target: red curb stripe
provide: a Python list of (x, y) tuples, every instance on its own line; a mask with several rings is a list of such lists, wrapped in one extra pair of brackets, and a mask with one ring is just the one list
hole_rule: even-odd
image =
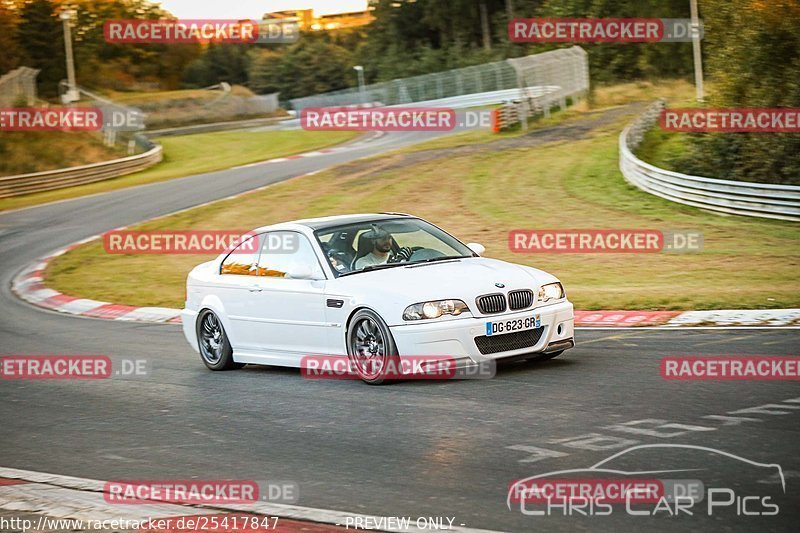
[(46, 299), (40, 303), (40, 305), (52, 309), (61, 307), (61, 306), (71, 302), (77, 300), (78, 298), (70, 296), (63, 294), (58, 294)]
[(30, 481), (8, 478), (4, 478), (0, 477), (0, 486), (9, 486), (23, 484), (27, 484), (31, 483)]
[(44, 285), (42, 281), (38, 282), (32, 283), (24, 288), (23, 291), (26, 294), (30, 294), (37, 291), (47, 289), (49, 288)]
[(137, 307), (113, 304), (106, 304), (93, 309), (91, 309), (81, 314), (84, 316), (88, 316), (98, 318), (106, 318), (113, 319), (127, 314), (139, 308)]
[(576, 326), (648, 326), (665, 324), (671, 319), (683, 313), (683, 311), (632, 311), (628, 310), (624, 311), (574, 311)]
[(180, 316), (177, 316), (167, 321), (167, 323), (182, 323), (182, 320)]

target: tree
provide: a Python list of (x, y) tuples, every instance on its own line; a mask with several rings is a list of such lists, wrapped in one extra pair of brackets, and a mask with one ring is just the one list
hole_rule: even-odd
[[(702, 0), (701, 15), (705, 22), (706, 71), (714, 81), (714, 91), (710, 96), (709, 107), (746, 107), (751, 108), (800, 107), (800, 36), (796, 30), (800, 25), (800, 4), (793, 0)], [(800, 133), (716, 133), (693, 135), (694, 147), (690, 154), (675, 163), (688, 172), (720, 178), (777, 183), (800, 184)]]
[(22, 63), (21, 50), (17, 37), (17, 20), (15, 15), (10, 6), (0, 3), (0, 48), (3, 52), (0, 55), (0, 76), (9, 71), (17, 67)]
[[(590, 70), (593, 81), (607, 82), (624, 81), (634, 79), (668, 77), (688, 77), (692, 71), (691, 43), (580, 43), (589, 53)], [(536, 16), (551, 17), (598, 18), (689, 18), (689, 0), (546, 0)], [(536, 51), (538, 47), (533, 47), (531, 51)]]
[(55, 11), (55, 5), (47, 0), (32, 0), (23, 5), (20, 15), (20, 23), (18, 31), (19, 42), (25, 53), (27, 66), (40, 69), (38, 77), (39, 91), (41, 95), (52, 97), (58, 95), (58, 83), (66, 77), (66, 69), (64, 59), (62, 22), (57, 18)]
[(224, 81), (232, 84), (246, 84), (248, 80), (248, 71), (250, 59), (248, 55), (248, 45), (227, 43), (209, 43), (201, 56), (191, 62), (184, 71), (183, 80), (186, 85), (192, 87), (204, 87), (214, 85)]
[(154, 19), (171, 18), (170, 14), (148, 0), (60, 0), (62, 8), (75, 10), (78, 16), (72, 20), (74, 45), (78, 80), (83, 85), (91, 87), (108, 87), (120, 90), (130, 89), (140, 82), (155, 83), (166, 89), (178, 88), (185, 67), (202, 52), (198, 44), (173, 44), (159, 43), (137, 44), (118, 44), (106, 42), (103, 30), (104, 22), (111, 19)]
[(249, 88), (254, 92), (261, 94), (265, 94), (278, 92), (282, 89), (282, 85), (277, 75), (281, 67), (282, 56), (280, 52), (267, 49), (261, 49), (252, 52), (251, 57), (250, 68), (248, 73), (249, 81)]

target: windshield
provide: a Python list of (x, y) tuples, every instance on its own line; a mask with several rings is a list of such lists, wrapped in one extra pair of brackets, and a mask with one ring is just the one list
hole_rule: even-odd
[(318, 230), (315, 234), (333, 269), (337, 276), (397, 266), (474, 256), (473, 252), (464, 244), (435, 226), (421, 219), (405, 218), (382, 219), (338, 226)]

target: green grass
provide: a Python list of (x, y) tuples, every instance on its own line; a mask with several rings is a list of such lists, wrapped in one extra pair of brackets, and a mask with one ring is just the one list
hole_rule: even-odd
[(122, 145), (112, 148), (106, 147), (100, 137), (88, 132), (32, 131), (30, 132), (0, 132), (0, 176), (7, 176), (45, 171), (105, 161), (126, 155), (126, 147)]
[(279, 131), (256, 132), (241, 131), (237, 132), (216, 132), (163, 138), (159, 140), (164, 150), (164, 160), (159, 164), (146, 170), (118, 178), (80, 186), (10, 198), (0, 199), (0, 211), (82, 196), (212, 171), (318, 149), (341, 143), (356, 137), (358, 133), (352, 132)]
[(645, 135), (639, 147), (636, 151), (636, 156), (641, 160), (663, 169), (675, 171), (680, 171), (680, 169), (676, 168), (674, 162), (690, 148), (690, 139), (688, 135), (684, 133), (668, 132), (662, 130), (656, 126), (648, 131)]
[(586, 119), (590, 117), (592, 111), (600, 111), (636, 102), (650, 102), (660, 98), (667, 98), (672, 107), (691, 107), (696, 105), (692, 99), (693, 86), (683, 80), (663, 80), (656, 84), (646, 81), (595, 87), (588, 98), (573, 103), (564, 110), (554, 108), (549, 116), (536, 115), (528, 120), (528, 132), (519, 127), (498, 133), (494, 133), (488, 129), (478, 129), (436, 138), (427, 142), (399, 149), (396, 153), (411, 153), (435, 149), (452, 148), (469, 145), (486, 143), (505, 138), (519, 137), (531, 131), (558, 126), (570, 121)]
[[(587, 139), (495, 151), (453, 153), (445, 148), (439, 158), (415, 161), (415, 154), (396, 153), (380, 159), (355, 162), (320, 173), (284, 182), (233, 200), (223, 201), (143, 224), (141, 229), (218, 229), (253, 227), (302, 217), (373, 211), (403, 211), (425, 217), (466, 241), (482, 242), (487, 248), (486, 255), (542, 268), (560, 277), (578, 309), (675, 309), (780, 308), (800, 306), (800, 225), (790, 223), (712, 214), (654, 197), (629, 186), (618, 171), (617, 135), (634, 116), (625, 116), (594, 131)], [(182, 306), (186, 273), (208, 256), (121, 256), (104, 254), (101, 243), (90, 243), (56, 259), (48, 269), (49, 285), (67, 294), (132, 305)], [(508, 231), (527, 228), (702, 230), (705, 243), (702, 253), (672, 254), (516, 254), (507, 249)]]
[[(116, 102), (132, 105), (139, 105), (151, 103), (155, 103), (168, 105), (171, 102), (178, 100), (213, 100), (217, 98), (222, 94), (222, 90), (194, 89), (182, 89), (180, 90), (152, 91), (107, 91), (105, 96)], [(243, 86), (235, 85), (231, 87), (231, 94), (238, 96), (254, 96), (253, 92)]]

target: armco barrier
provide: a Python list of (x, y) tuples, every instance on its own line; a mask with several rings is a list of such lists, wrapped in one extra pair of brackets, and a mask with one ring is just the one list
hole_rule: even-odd
[(660, 100), (653, 104), (631, 124), (624, 129), (619, 138), (619, 163), (621, 172), (628, 182), (648, 193), (679, 203), (723, 213), (795, 221), (800, 221), (800, 187), (796, 186), (756, 183), (726, 180), (687, 175), (658, 168), (637, 158), (632, 152), (641, 144), (644, 133), (656, 123), (666, 101)]
[(149, 149), (143, 153), (115, 160), (62, 169), (12, 176), (0, 177), (0, 198), (4, 198), (57, 189), (77, 185), (81, 185), (112, 178), (118, 177), (150, 167), (162, 160), (162, 146), (149, 142)]

